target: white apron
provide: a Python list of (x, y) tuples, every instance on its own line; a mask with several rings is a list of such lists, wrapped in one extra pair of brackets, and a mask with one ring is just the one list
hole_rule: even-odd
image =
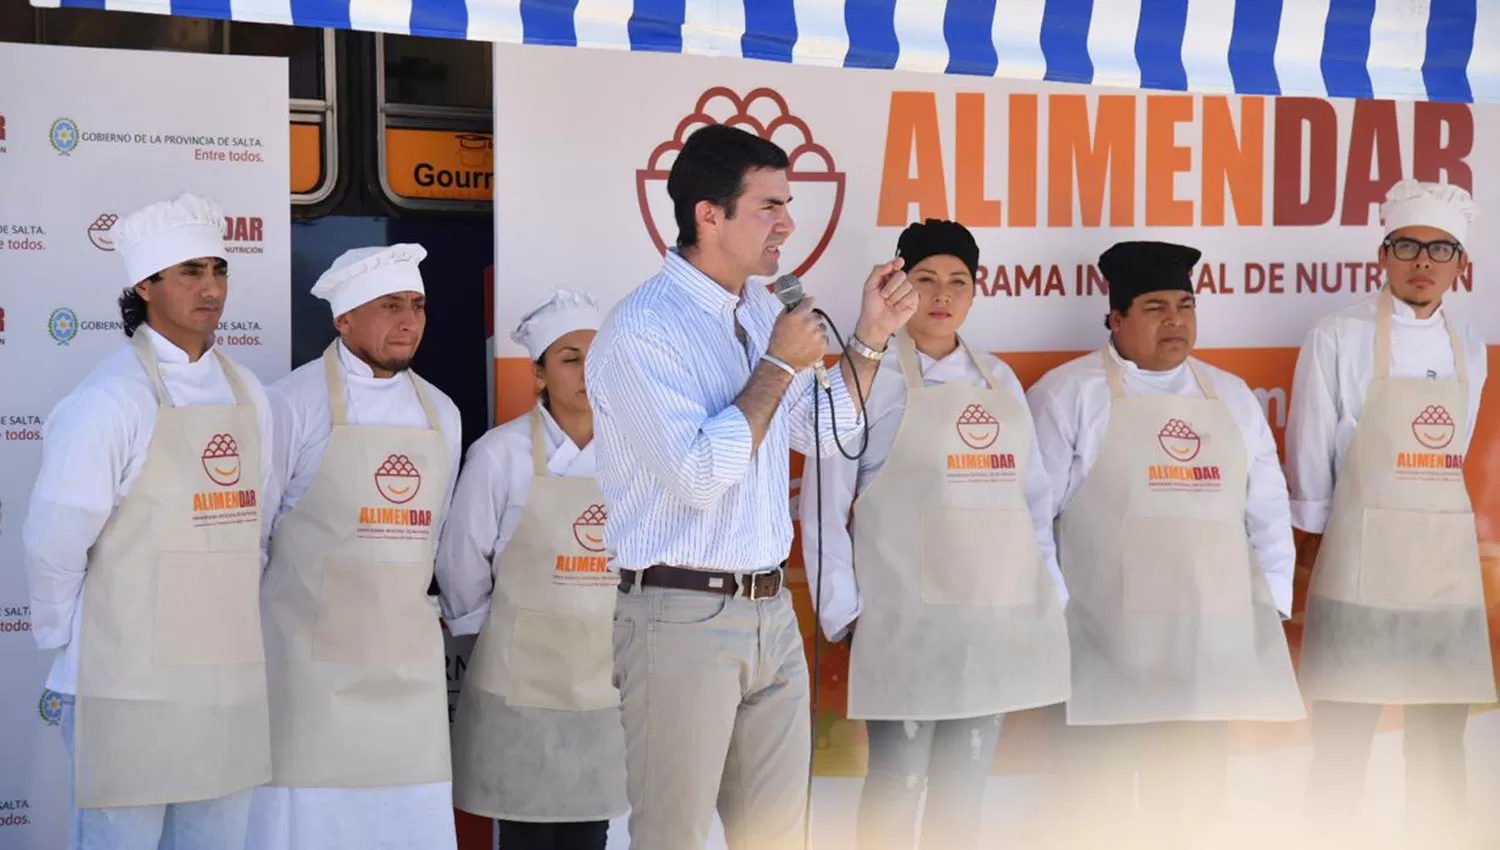
[(1462, 447), (1468, 445), (1468, 392), (1466, 363), (1459, 339), (1445, 316), (1457, 374), (1457, 381), (1390, 378), (1392, 296), (1384, 289), (1377, 301), (1374, 374), (1355, 435), (1337, 480), (1331, 517), (1324, 534), (1310, 584), (1300, 670), (1303, 692), (1311, 699), (1378, 704), (1491, 703), (1496, 696), (1475, 521), (1464, 480)]
[(495, 559), (503, 557), (488, 618), (478, 637), (457, 708), (454, 729), (454, 796), (456, 808), (475, 814), (515, 821), (569, 822), (608, 820), (628, 810), (625, 792), (625, 746), (618, 691), (614, 685), (612, 635), (618, 576), (607, 571), (603, 539), (604, 499), (595, 478), (548, 475), (541, 416), (535, 408), (530, 415), (534, 475), (526, 507), (511, 539)]
[(263, 584), (263, 607), (272, 711), (273, 785), (285, 787), (377, 787), (444, 782), (450, 780), (446, 672), (440, 621), (427, 598), (450, 463), (439, 420), (414, 375), (409, 374), (432, 428), (426, 429), (348, 425), (343, 377), (334, 342), (323, 354), (333, 430), (310, 488), (290, 512), (280, 519), (271, 542), (271, 564)]
[(75, 736), (76, 800), (80, 808), (158, 805), (214, 799), (261, 785), (271, 776), (265, 666), (259, 614), (261, 504), (260, 436), (256, 411), (233, 364), (213, 349), (234, 394), (235, 404), (174, 407), (162, 381), (158, 361), (145, 333), (136, 333), (131, 345), (155, 387), (159, 405), (144, 468), (90, 550), (82, 598)]
[(960, 340), (989, 385), (981, 389), (960, 381), (925, 387), (913, 342), (903, 331), (895, 339), (908, 400), (894, 443), (881, 471), (854, 503), (851, 523), (856, 567), (863, 608), (853, 640), (848, 701), (851, 719), (936, 720), (983, 716), (1063, 702), (1070, 692), (1067, 629), (1057, 594), (1035, 541), (1035, 530), (1023, 486), (1034, 437), (1024, 404), (996, 385), (978, 357)]
[(1245, 526), (1247, 455), (1244, 440), (1230, 413), (1194, 360), (1187, 361), (1205, 399), (1168, 395), (1126, 396), (1120, 366), (1107, 350), (1101, 351), (1112, 396), (1110, 419), (1098, 456), (1074, 499), (1058, 520), (1059, 560), (1071, 594), (1067, 614), (1071, 642), (1073, 691), (1067, 707), (1070, 725), (1092, 725), (1203, 720), (1295, 720), (1305, 716), (1279, 615), (1250, 545)]

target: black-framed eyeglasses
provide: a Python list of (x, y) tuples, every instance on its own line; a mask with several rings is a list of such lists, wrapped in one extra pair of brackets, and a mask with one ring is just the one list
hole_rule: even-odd
[(1416, 260), (1424, 249), (1434, 263), (1448, 263), (1464, 251), (1462, 245), (1456, 242), (1444, 240), (1425, 242), (1409, 238), (1385, 239), (1383, 244), (1397, 260), (1408, 261)]

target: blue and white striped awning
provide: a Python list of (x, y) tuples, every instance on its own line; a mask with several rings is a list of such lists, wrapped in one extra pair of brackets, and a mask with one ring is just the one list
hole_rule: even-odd
[(1500, 0), (733, 0), (32, 0), (33, 5), (98, 8), (488, 41), (727, 56), (811, 65), (893, 69), (1185, 91), (1479, 102), (1500, 102)]

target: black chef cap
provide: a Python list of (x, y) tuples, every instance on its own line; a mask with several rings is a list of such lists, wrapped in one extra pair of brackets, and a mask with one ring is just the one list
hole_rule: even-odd
[(1136, 296), (1149, 292), (1171, 290), (1193, 292), (1192, 271), (1202, 254), (1195, 248), (1164, 242), (1130, 241), (1115, 243), (1099, 257), (1098, 266), (1109, 285), (1109, 304), (1111, 310), (1125, 312)]
[(963, 261), (971, 274), (976, 276), (979, 263), (979, 249), (969, 230), (959, 223), (945, 220), (928, 219), (923, 223), (914, 223), (908, 226), (899, 237), (897, 249), (898, 256), (904, 260), (904, 269), (908, 274), (919, 263), (929, 257), (939, 255), (952, 255)]

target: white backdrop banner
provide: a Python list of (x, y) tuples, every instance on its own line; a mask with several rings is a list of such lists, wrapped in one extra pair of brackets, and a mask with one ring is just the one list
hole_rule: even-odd
[[(977, 299), (963, 332), (967, 340), (1006, 359), (1027, 385), (1055, 365), (1106, 342), (1107, 287), (1094, 266), (1101, 252), (1120, 239), (1184, 242), (1204, 251), (1194, 275), (1199, 300), (1199, 356), (1242, 376), (1261, 399), (1278, 440), (1284, 428), (1298, 346), (1318, 318), (1367, 297), (1380, 287), (1378, 205), (1390, 184), (1405, 176), (1469, 186), (1486, 211), (1467, 239), (1477, 263), (1446, 301), (1492, 340), (1500, 338), (1500, 289), (1488, 275), (1491, 247), (1500, 243), (1500, 107), (1454, 104), (1197, 95), (884, 71), (812, 68), (685, 56), (496, 45), (496, 188), (495, 379), (497, 422), (516, 416), (532, 404), (531, 366), (508, 333), (543, 290), (560, 283), (590, 291), (606, 309), (654, 274), (677, 232), (665, 183), (675, 156), (691, 131), (709, 122), (734, 124), (778, 143), (788, 154), (796, 233), (783, 249), (782, 272), (794, 271), (845, 332), (852, 330), (861, 284), (873, 265), (893, 256), (899, 233), (908, 223), (930, 217), (959, 219), (972, 229), (981, 251)], [(1500, 386), (1493, 365), (1466, 474), (1476, 504), (1492, 618), (1500, 622)], [(823, 648), (816, 767), (823, 776), (862, 776), (866, 767), (862, 726), (844, 721), (847, 645)], [(1007, 720), (995, 772), (1028, 774), (1046, 765), (1042, 726), (1023, 717)], [(1307, 743), (1305, 723), (1245, 729), (1246, 751), (1275, 752)], [(799, 550), (793, 548), (791, 584), (806, 638), (813, 622)], [(1294, 651), (1300, 644), (1301, 610), (1286, 627)], [(1298, 564), (1299, 605), (1310, 565)]]
[(115, 299), (129, 282), (106, 232), (117, 216), (186, 190), (213, 197), (224, 206), (232, 283), (217, 343), (269, 384), (290, 367), (290, 230), (288, 194), (287, 68), (285, 59), (83, 49), (0, 43), (0, 78), (15, 82), (0, 99), (0, 471), (0, 766), (0, 846), (9, 850), (52, 850), (64, 846), (69, 799), (67, 759), (59, 735), (56, 702), (42, 691), (53, 653), (37, 651), (32, 637), (20, 534), (40, 462), (42, 429), (49, 410), (101, 360), (126, 343)]

